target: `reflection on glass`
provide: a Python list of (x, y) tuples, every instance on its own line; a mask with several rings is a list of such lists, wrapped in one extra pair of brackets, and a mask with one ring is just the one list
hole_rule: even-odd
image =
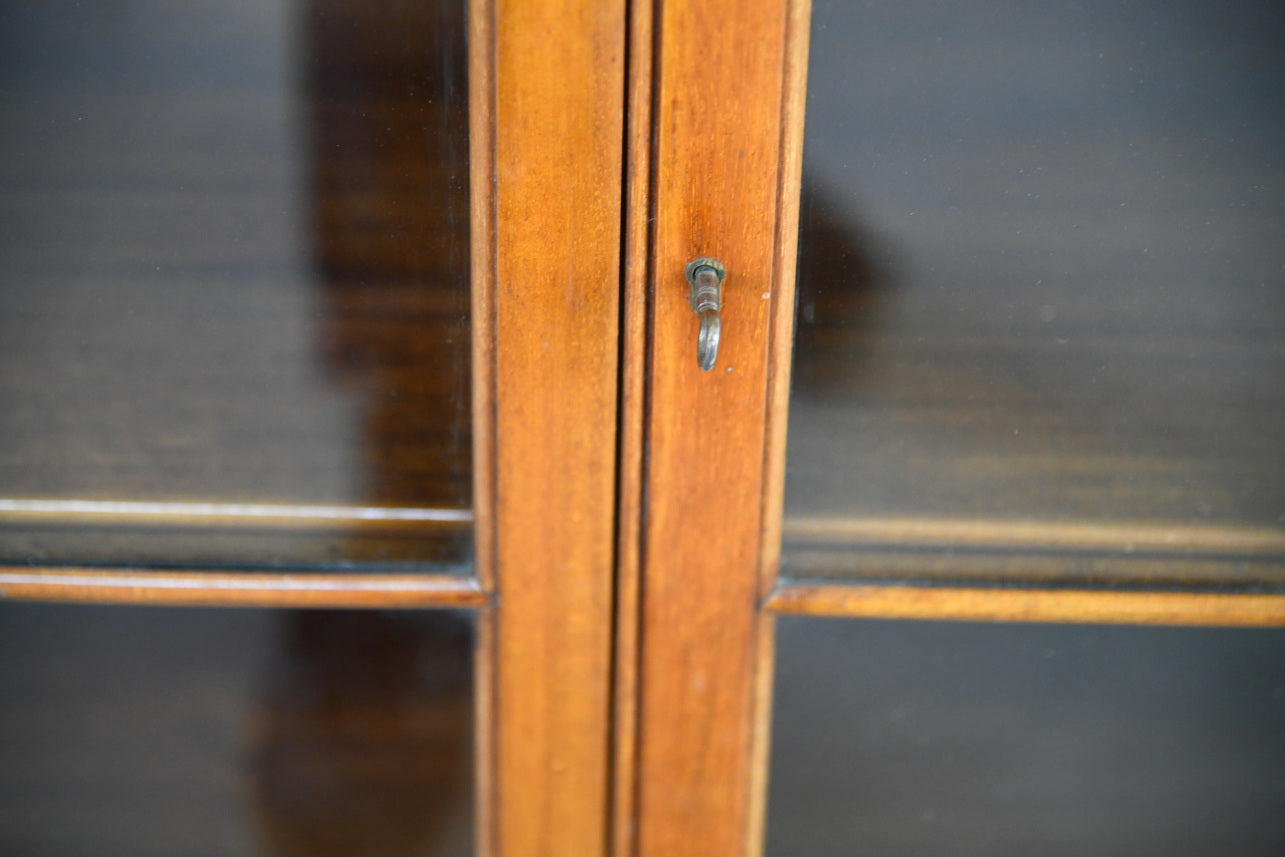
[(798, 575), (1066, 576), (1278, 585), (1285, 583), (1285, 81), (1285, 16), (1274, 6), (1251, 3), (954, 3), (914, 0), (895, 3), (814, 3), (805, 149), (797, 334), (787, 473), (786, 568)]
[(0, 422), (0, 562), (269, 566), (461, 564), (468, 560), (470, 488), (468, 282), (467, 100), (464, 4), (311, 0), (241, 3), (206, 0), (175, 5), (142, 0), (107, 4), (46, 3), (0, 10)]
[(471, 853), (472, 625), (468, 615), (433, 611), (390, 612), (206, 610), (6, 604), (0, 607), (0, 853), (19, 855), (260, 855), (274, 857), (317, 855), (467, 855)]
[(1224, 855), (1279, 855), (1285, 845), (1285, 633), (1278, 630), (1184, 629), (845, 621), (789, 618), (779, 620), (767, 855), (916, 855)]

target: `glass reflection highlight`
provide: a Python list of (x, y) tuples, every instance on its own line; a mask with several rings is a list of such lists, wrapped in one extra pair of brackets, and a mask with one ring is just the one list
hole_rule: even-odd
[(464, 3), (299, 1), (243, 5), (202, 1), (177, 7), (142, 1), (108, 5), (56, 3), (0, 11), (0, 285), (0, 497), (12, 503), (59, 503), (320, 506), (354, 510), (334, 527), (244, 526), (219, 516), (159, 516), (111, 524), (70, 507), (38, 522), (0, 509), (0, 562), (260, 568), (307, 567), (464, 569), (470, 554), (468, 526), (408, 526), (394, 533), (363, 523), (363, 509), (419, 509), (460, 516), (470, 507), (467, 96)]
[[(1272, 542), (1269, 558), (1206, 550), (1204, 582), (1285, 586), (1285, 291), (1280, 238), (1285, 232), (1285, 62), (1279, 49), (1285, 26), (1280, 10), (1246, 2), (1213, 11), (1201, 3), (953, 4), (923, 0), (892, 4), (815, 4), (805, 145), (797, 330), (786, 491), (786, 565), (801, 575), (905, 576), (952, 556), (967, 576), (1010, 576), (1021, 571), (995, 554), (1007, 548), (1002, 526), (1047, 525), (1053, 533), (1040, 561), (1053, 576), (1134, 581), (1165, 579), (1172, 557), (1058, 556), (1061, 528), (1118, 527), (1121, 546), (1135, 529), (1208, 533), (1207, 544)], [(997, 525), (986, 556), (970, 571), (969, 549), (942, 536), (920, 559), (896, 560), (897, 544), (844, 538), (825, 543), (787, 537), (820, 522), (846, 520), (865, 530), (886, 521), (923, 527)]]

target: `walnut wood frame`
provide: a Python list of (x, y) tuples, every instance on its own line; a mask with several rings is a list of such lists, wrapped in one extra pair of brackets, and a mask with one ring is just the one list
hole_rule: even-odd
[[(477, 563), (483, 585), (497, 589), (496, 604), (481, 622), (479, 728), (480, 851), (492, 855), (596, 854), (606, 849), (614, 556), (621, 205), (625, 48), (625, 1), (564, 0), (534, 4), (479, 0), (472, 7), (472, 127), (475, 365), (476, 470)], [(490, 56), (475, 46), (494, 45)]]
[[(257, 575), (52, 568), (0, 568), (0, 597), (220, 606), (469, 607), (479, 609), (478, 756), (481, 853), (498, 855), (593, 854), (645, 857), (751, 855), (761, 850), (774, 614), (995, 620), (1283, 625), (1285, 595), (857, 585), (777, 581), (810, 0), (676, 2), (565, 0), (528, 4), (472, 0), (469, 19), (471, 123), (476, 580), (444, 575)], [(686, 302), (685, 263), (706, 254), (726, 263), (723, 349), (713, 373), (700, 373), (695, 358), (697, 320)]]
[[(780, 529), (781, 463), (770, 451), (782, 446), (788, 387), (808, 3), (783, 0), (748, 5), (714, 0), (700, 4), (644, 3), (632, 13), (631, 50), (639, 59), (631, 64), (626, 275), (619, 584), (618, 704), (617, 708), (615, 857), (755, 854), (761, 849), (773, 617), (759, 609), (770, 581)], [(684, 266), (705, 255), (725, 263), (722, 345), (712, 372), (699, 370), (695, 352), (698, 321), (688, 305)], [(640, 145), (640, 125), (650, 129), (649, 145)], [(638, 201), (646, 185), (647, 208)]]

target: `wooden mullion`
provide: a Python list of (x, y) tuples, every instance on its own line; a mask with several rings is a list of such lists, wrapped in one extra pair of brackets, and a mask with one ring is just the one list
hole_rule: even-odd
[(386, 608), (425, 607), (474, 608), (485, 607), (491, 599), (471, 577), (446, 574), (256, 573), (118, 568), (114, 569), (0, 566), (0, 599), (178, 606), (241, 607)]
[(569, 0), (535, 3), (478, 2), (472, 6), (475, 62), (489, 59), (492, 68), (473, 74), (488, 90), (474, 93), (473, 185), (475, 198), (475, 319), (475, 396), (486, 442), (479, 443), (477, 519), (481, 578), (496, 588), (495, 607), (482, 615), (479, 652), (479, 765), (483, 788), (480, 815), (482, 854), (509, 856), (601, 854), (607, 848), (615, 507), (625, 45), (624, 1)]
[[(780, 496), (769, 448), (781, 442), (786, 388), (789, 330), (792, 305), (792, 278), (781, 270), (791, 252), (779, 246), (797, 216), (797, 204), (781, 202), (798, 193), (798, 135), (783, 123), (801, 121), (800, 53), (785, 38), (806, 39), (806, 7), (783, 1), (751, 4), (718, 0), (700, 4), (660, 3), (656, 18), (653, 233), (644, 475), (646, 490), (642, 512), (639, 734), (637, 765), (637, 855), (719, 857), (754, 853), (761, 841), (773, 619), (761, 611), (765, 529), (779, 531), (771, 505)], [(726, 265), (720, 354), (712, 372), (702, 372), (695, 361), (698, 320), (688, 304), (684, 267), (693, 257), (714, 256)]]
[(791, 0), (787, 4), (785, 61), (780, 130), (780, 165), (771, 317), (769, 331), (769, 371), (766, 420), (766, 431), (760, 577), (760, 592), (763, 599), (774, 588), (779, 571), (784, 499), (787, 430), (791, 378), (803, 148), (811, 0)]

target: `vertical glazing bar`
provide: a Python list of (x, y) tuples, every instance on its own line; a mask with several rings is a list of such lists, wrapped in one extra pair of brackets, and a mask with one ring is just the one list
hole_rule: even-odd
[(491, 855), (593, 855), (606, 849), (614, 538), (624, 79), (624, 1), (567, 0), (525, 3), (497, 1), (475, 4), (473, 35), (492, 41), (472, 44), (476, 58), (492, 57), (487, 92), (475, 95), (474, 107), (491, 113), (473, 140), (475, 217), (492, 219), (475, 246), (475, 265), (491, 267), (477, 278), (490, 290), (474, 307), (490, 319), (492, 341), (478, 343), (479, 383), (492, 385), (476, 398), (493, 454), (491, 477), (479, 476), (479, 495), (488, 490), (490, 535), (479, 522), (479, 542), (495, 545), (490, 573), (498, 604), (484, 626), (483, 704), (491, 706), (482, 764), (490, 769), (486, 841)]
[[(801, 121), (789, 72), (795, 57), (786, 40), (807, 35), (789, 27), (808, 10), (787, 0), (750, 4), (713, 0), (699, 4), (659, 3), (656, 26), (652, 265), (642, 540), (637, 852), (644, 857), (731, 857), (754, 853), (760, 840), (767, 692), (771, 659), (771, 619), (760, 612), (761, 532), (780, 508), (767, 467), (770, 417), (781, 350), (773, 347), (773, 326), (790, 317), (778, 303), (788, 298), (790, 281), (777, 267), (794, 264), (779, 252), (780, 236), (798, 208), (781, 200), (798, 193), (798, 164), (783, 122)], [(691, 358), (702, 320), (694, 313), (683, 269), (698, 257), (717, 258), (729, 272), (721, 309), (721, 341), (716, 364), (707, 372)]]

